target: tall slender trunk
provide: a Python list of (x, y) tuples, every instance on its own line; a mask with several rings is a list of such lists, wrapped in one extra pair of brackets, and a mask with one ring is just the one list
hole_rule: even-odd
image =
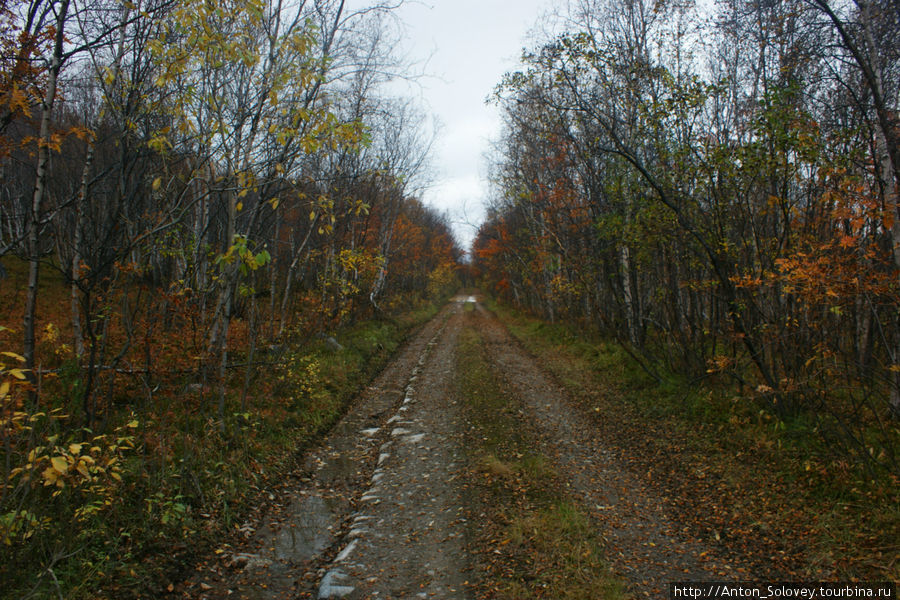
[[(317, 219), (313, 219), (310, 224), (306, 234), (299, 248), (293, 249), (293, 259), (286, 274), (284, 289), (280, 310), (280, 323), (278, 335), (282, 335), (286, 327), (288, 309), (290, 305), (290, 299), (292, 291), (293, 282), (303, 253), (312, 234), (316, 227)], [(292, 247), (293, 245), (293, 235), (292, 237)]]
[(279, 207), (275, 208), (275, 217), (273, 241), (273, 245), (271, 253), (271, 259), (269, 267), (270, 276), (269, 289), (269, 339), (274, 338), (276, 313), (275, 309), (278, 273), (278, 269), (280, 266), (279, 238), (281, 226), (281, 211)]
[(89, 178), (94, 152), (94, 142), (93, 137), (88, 143), (87, 153), (83, 171), (80, 190), (75, 200), (75, 226), (73, 244), (73, 250), (71, 262), (71, 295), (70, 302), (75, 352), (79, 360), (84, 355), (85, 349), (81, 322), (80, 295), (79, 283), (81, 278), (81, 263), (82, 259), (81, 252), (83, 241), (83, 230), (87, 222), (87, 203)]
[(640, 345), (640, 340), (637, 319), (637, 310), (635, 304), (635, 298), (632, 283), (632, 267), (630, 251), (627, 245), (623, 243), (620, 253), (620, 257), (622, 273), (623, 298), (625, 306), (625, 312), (629, 341), (637, 349)]
[[(898, 124), (896, 114), (885, 106), (885, 96), (882, 70), (873, 65), (869, 69), (868, 79), (875, 99), (878, 126), (876, 130), (876, 160), (884, 183), (885, 205), (893, 211), (894, 218), (891, 230), (892, 246), (892, 254), (895, 268), (900, 274), (900, 196), (898, 190), (900, 179), (900, 166), (897, 161), (900, 157), (897, 135)], [(880, 55), (872, 33), (872, 23), (871, 4), (865, 1), (862, 5), (864, 41), (867, 55), (872, 58)], [(894, 415), (900, 418), (900, 372), (893, 371), (891, 375), (890, 398), (889, 402)], [(900, 319), (895, 319), (895, 342), (892, 350), (894, 364), (900, 363)]]
[[(218, 408), (217, 412), (220, 431), (224, 433), (225, 429), (226, 374), (227, 370), (228, 348), (227, 340), (233, 308), (234, 281), (235, 283), (240, 262), (226, 266), (221, 276), (221, 284), (208, 345), (210, 358), (217, 357), (219, 361), (218, 370)], [(227, 214), (224, 252), (227, 252), (235, 241), (236, 199), (234, 192), (228, 192), (226, 199)]]
[[(28, 283), (23, 324), (23, 353), (29, 378), (32, 384), (36, 384), (37, 380), (35, 370), (35, 327), (40, 261), (40, 221), (46, 186), (50, 157), (51, 118), (57, 91), (57, 81), (63, 62), (64, 31), (69, 4), (69, 0), (60, 0), (56, 22), (56, 33), (50, 67), (48, 71), (47, 86), (41, 105), (41, 120), (38, 146), (36, 180), (32, 198), (27, 242), (29, 258)], [(30, 394), (32, 402), (37, 402), (37, 393), (35, 387)]]
[(386, 228), (384, 222), (382, 225), (382, 233), (381, 238), (380, 251), (384, 261), (374, 282), (370, 291), (369, 298), (370, 302), (375, 308), (380, 310), (377, 303), (377, 299), (383, 291), (386, 280), (388, 265), (390, 259), (392, 243), (396, 221), (396, 216), (399, 211), (399, 202), (394, 202), (391, 209), (388, 214), (387, 222), (388, 224)]

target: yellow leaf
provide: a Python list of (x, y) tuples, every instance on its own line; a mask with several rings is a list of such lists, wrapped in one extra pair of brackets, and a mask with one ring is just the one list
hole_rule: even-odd
[(44, 485), (47, 486), (55, 484), (59, 478), (59, 474), (53, 467), (48, 467), (42, 472), (42, 476), (44, 480)]
[(126, 426), (130, 428), (136, 428), (140, 425), (137, 419), (132, 419), (134, 420), (129, 421)]
[(112, 471), (109, 474), (112, 478), (121, 483), (122, 479), (118, 472)]
[(90, 479), (90, 475), (87, 464), (83, 462), (79, 462), (76, 467), (76, 469), (84, 478)]
[(80, 454), (82, 446), (82, 444), (77, 443), (73, 443), (69, 445), (69, 452), (74, 455)]
[(10, 383), (7, 381), (3, 381), (5, 382), (0, 383), (0, 399), (1, 399), (5, 398), (8, 394), (10, 387)]
[(0, 353), (0, 354), (14, 359), (20, 362), (25, 362), (25, 358), (22, 356), (13, 352), (5, 351)]
[(18, 379), (22, 380), (26, 379), (25, 373), (23, 370), (19, 369), (12, 369), (8, 371), (10, 375)]
[(238, 202), (236, 205), (236, 211), (240, 212), (242, 210), (243, 204), (242, 202)]
[(158, 177), (153, 181), (152, 186), (153, 191), (156, 191), (160, 189), (162, 182), (162, 177)]
[(64, 474), (68, 471), (69, 463), (63, 456), (58, 456), (51, 458), (51, 462), (52, 468), (59, 472), (60, 474)]

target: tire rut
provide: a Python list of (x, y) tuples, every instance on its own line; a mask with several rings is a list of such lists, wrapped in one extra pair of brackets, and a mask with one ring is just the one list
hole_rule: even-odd
[(465, 547), (465, 518), (455, 481), (464, 466), (464, 456), (454, 437), (460, 417), (456, 401), (447, 394), (453, 370), (455, 345), (465, 296), (452, 301), (409, 340), (370, 385), (362, 391), (327, 437), (305, 457), (302, 475), (286, 489), (268, 494), (268, 505), (239, 528), (245, 539), (232, 545), (224, 544), (184, 587), (183, 597), (207, 600), (232, 599), (263, 600), (293, 598), (467, 598), (468, 562)]
[(460, 319), (458, 302), (446, 325), (436, 332), (412, 372), (401, 403), (383, 427), (377, 462), (368, 486), (359, 498), (350, 529), (342, 538), (341, 549), (321, 581), (317, 593), (317, 598), (466, 598), (468, 563), (465, 546), (465, 520), (459, 491), (453, 483), (464, 471), (464, 456), (456, 439), (461, 417), (458, 402), (448, 394)]
[(625, 459), (614, 452), (597, 437), (597, 429), (591, 426), (590, 419), (571, 404), (565, 392), (546, 375), (535, 361), (512, 337), (498, 319), (479, 304), (477, 308), (478, 328), (489, 349), (488, 355), (521, 400), (528, 414), (524, 416), (537, 432), (539, 443), (572, 494), (597, 526), (606, 545), (607, 558), (616, 573), (625, 579), (629, 592), (637, 596), (658, 597), (668, 592), (668, 582), (715, 580), (752, 580), (753, 576), (749, 569), (720, 557), (717, 546), (692, 537), (688, 527), (670, 516), (666, 498), (660, 496), (645, 483), (642, 476), (631, 471)]

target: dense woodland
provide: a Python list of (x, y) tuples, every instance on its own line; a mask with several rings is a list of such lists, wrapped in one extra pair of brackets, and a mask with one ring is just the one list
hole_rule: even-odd
[(524, 54), (522, 70), (507, 76), (494, 95), (506, 118), (493, 167), (494, 194), (491, 211), (474, 244), (474, 265), (496, 293), (552, 321), (565, 319), (614, 338), (657, 379), (710, 380), (732, 386), (737, 401), (749, 403), (809, 436), (824, 437), (835, 459), (873, 473), (900, 474), (900, 287), (900, 219), (897, 211), (900, 176), (900, 11), (896, 2), (807, 0), (676, 2), (579, 0), (560, 19), (563, 31)]
[[(395, 313), (454, 291), (461, 252), (445, 218), (416, 199), (427, 179), (429, 140), (424, 116), (409, 101), (389, 96), (384, 83), (410, 72), (395, 50), (401, 32), (390, 1), (351, 11), (343, 1), (208, 0), (1, 0), (0, 11), (0, 427), (3, 461), (0, 470), (0, 575), (7, 592), (86, 594), (94, 580), (115, 581), (116, 568), (127, 570), (156, 544), (194, 534), (202, 521), (229, 523), (229, 503), (249, 479), (274, 466), (257, 463), (296, 413), (353, 374), (327, 371), (316, 356), (287, 350), (322, 340), (340, 348), (338, 330), (369, 319), (390, 323)], [(384, 341), (375, 336), (365, 350), (375, 352)]]
[(798, 435), (822, 438), (836, 462), (895, 486), (900, 470), (900, 119), (900, 10), (895, 0), (722, 0), (698, 5), (690, 1), (574, 0), (492, 96), (506, 123), (492, 160), (493, 197), (465, 268), (447, 219), (418, 200), (429, 174), (427, 122), (411, 101), (390, 96), (386, 83), (410, 72), (395, 50), (401, 34), (391, 0), (352, 10), (341, 0), (0, 0), (0, 579), (10, 597), (126, 597), (160, 592), (161, 575), (191, 564), (182, 558), (233, 527), (243, 505), (295, 453), (298, 439), (329, 427), (354, 389), (403, 336), (400, 316), (447, 297), (469, 272), (500, 298), (552, 321), (565, 321), (615, 341), (655, 379), (714, 385)]

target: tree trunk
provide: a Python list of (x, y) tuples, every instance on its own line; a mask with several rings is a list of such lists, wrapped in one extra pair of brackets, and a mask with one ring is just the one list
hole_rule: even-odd
[(83, 229), (86, 225), (87, 219), (87, 200), (89, 176), (94, 153), (94, 143), (93, 138), (88, 143), (87, 154), (83, 171), (80, 191), (75, 200), (75, 227), (73, 239), (73, 252), (71, 262), (71, 296), (70, 301), (74, 343), (76, 355), (80, 361), (85, 351), (81, 319), (79, 282), (81, 277), (81, 251), (83, 240)]
[[(41, 120), (38, 144), (36, 179), (32, 199), (27, 243), (29, 258), (28, 282), (23, 325), (23, 352), (30, 382), (35, 385), (37, 381), (35, 369), (35, 327), (40, 261), (40, 218), (46, 190), (46, 182), (50, 158), (51, 118), (57, 90), (57, 83), (62, 64), (64, 40), (64, 28), (70, 0), (60, 0), (56, 22), (56, 33), (50, 67), (48, 71), (47, 86), (41, 105)], [(36, 403), (37, 397), (36, 388), (32, 388), (30, 395), (32, 401)]]
[(622, 273), (623, 298), (625, 306), (625, 313), (629, 340), (633, 347), (640, 348), (640, 339), (637, 320), (637, 312), (632, 284), (632, 269), (630, 253), (628, 246), (623, 243), (620, 254)]

